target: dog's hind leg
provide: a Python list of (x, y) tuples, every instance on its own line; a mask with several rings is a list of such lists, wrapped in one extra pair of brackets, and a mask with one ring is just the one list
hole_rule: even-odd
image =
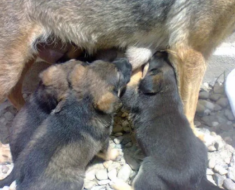
[(177, 76), (177, 80), (180, 94), (184, 107), (184, 111), (189, 121), (191, 126), (195, 133), (194, 124), (194, 118), (196, 110), (198, 99), (199, 92), (202, 81), (205, 73), (206, 67), (205, 60), (202, 54), (199, 52), (195, 50), (188, 47), (180, 46), (176, 46), (169, 50), (170, 55), (169, 57), (175, 68)]
[(22, 93), (22, 89), (23, 83), (25, 76), (30, 69), (33, 63), (35, 62), (36, 58), (35, 56), (34, 58), (33, 58), (28, 61), (23, 69), (21, 76), (17, 83), (13, 88), (8, 96), (8, 98), (13, 105), (17, 110), (21, 110), (20, 109), (25, 103), (25, 101)]

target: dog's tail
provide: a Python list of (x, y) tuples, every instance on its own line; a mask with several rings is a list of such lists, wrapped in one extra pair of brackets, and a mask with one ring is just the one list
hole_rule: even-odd
[(5, 178), (2, 180), (0, 180), (0, 188), (3, 188), (5, 186), (10, 186), (15, 179), (14, 174), (14, 167), (13, 169), (9, 175)]
[(200, 190), (222, 190), (222, 189), (216, 186), (212, 183), (205, 178), (207, 177), (204, 177), (201, 182), (200, 185)]

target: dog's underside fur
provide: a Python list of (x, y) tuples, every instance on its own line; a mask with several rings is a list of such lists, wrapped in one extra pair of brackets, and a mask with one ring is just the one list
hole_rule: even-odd
[(61, 0), (57, 2), (50, 0), (2, 0), (0, 7), (0, 22), (1, 26), (0, 35), (0, 60), (1, 64), (0, 79), (0, 100), (3, 101), (19, 79), (26, 63), (31, 62), (32, 56), (36, 54), (35, 43), (45, 41), (50, 35), (54, 35), (64, 42), (72, 42), (78, 46), (92, 52), (98, 49), (115, 47), (120, 48), (128, 48), (126, 54), (135, 69), (148, 60), (152, 56), (152, 51), (169, 48), (170, 58), (176, 68), (180, 92), (184, 105), (184, 109), (187, 117), (192, 124), (193, 122), (199, 89), (206, 66), (205, 61), (211, 53), (215, 47), (219, 45), (224, 38), (231, 34), (234, 29), (235, 19), (235, 0), (216, 1), (212, 0), (140, 0), (112, 0), (107, 2), (106, 0), (89, 1), (85, 0)]
[[(136, 136), (138, 143), (146, 156), (142, 163), (139, 171), (133, 182), (133, 189), (138, 190), (215, 190), (220, 189), (208, 181), (206, 177), (207, 159), (207, 153), (206, 148), (202, 142), (194, 135), (183, 112), (183, 106), (178, 93), (177, 84), (173, 68), (169, 64), (166, 57), (156, 56), (150, 62), (149, 70), (145, 78), (141, 80), (139, 86), (128, 86), (124, 94), (121, 99), (125, 108), (129, 111), (133, 119), (134, 128), (136, 131)], [(118, 190), (132, 190), (130, 186), (120, 183), (113, 186)]]

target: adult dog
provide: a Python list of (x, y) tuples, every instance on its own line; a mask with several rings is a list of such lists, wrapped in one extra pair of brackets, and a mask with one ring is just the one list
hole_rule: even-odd
[(225, 0), (221, 1), (209, 0), (129, 0), (109, 0), (111, 1), (101, 0), (92, 1), (86, 0), (61, 0), (57, 1), (49, 0), (2, 0), (0, 7), (0, 63), (1, 67), (0, 74), (0, 103), (4, 100), (17, 83), (26, 65), (32, 62), (33, 56), (37, 53), (36, 44), (39, 42), (45, 42), (48, 37), (54, 36), (65, 43), (73, 42), (77, 46), (85, 49), (91, 53), (98, 49), (115, 47), (120, 48), (127, 48), (127, 56), (131, 63), (134, 69), (138, 67), (149, 60), (153, 52), (159, 49), (165, 49), (169, 48), (170, 58), (176, 69), (180, 94), (184, 104), (184, 112), (192, 125), (196, 108), (199, 89), (206, 67), (205, 61), (212, 52), (215, 47), (219, 45), (224, 38), (231, 34), (235, 27), (235, 0)]

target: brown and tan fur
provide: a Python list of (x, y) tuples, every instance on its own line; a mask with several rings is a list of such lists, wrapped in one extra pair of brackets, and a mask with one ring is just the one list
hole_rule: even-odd
[(19, 80), (26, 64), (30, 61), (37, 52), (35, 44), (40, 38), (40, 42), (45, 42), (48, 37), (52, 35), (59, 39), (64, 43), (68, 43), (72, 42), (77, 46), (83, 48), (92, 53), (99, 49), (106, 49), (114, 47), (127, 49), (126, 54), (132, 64), (134, 69), (138, 67), (149, 60), (153, 52), (160, 49), (168, 49), (170, 54), (170, 59), (176, 69), (181, 97), (184, 103), (184, 109), (188, 119), (192, 126), (196, 107), (199, 89), (206, 67), (205, 62), (216, 47), (228, 36), (235, 30), (235, 0), (222, 0), (218, 1), (212, 0), (148, 0), (144, 1), (140, 0), (112, 0), (108, 2), (104, 0), (93, 1), (79, 0), (62, 0), (58, 3), (50, 0), (2, 0), (0, 8), (0, 62), (1, 66), (0, 75), (0, 101), (3, 101), (9, 94)]

